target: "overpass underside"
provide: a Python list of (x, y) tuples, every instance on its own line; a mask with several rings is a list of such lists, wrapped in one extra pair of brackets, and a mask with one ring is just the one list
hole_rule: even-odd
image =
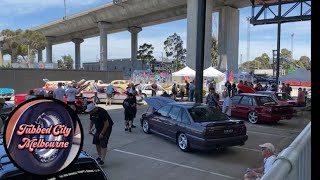
[[(46, 58), (46, 62), (52, 63), (52, 45), (73, 41), (75, 44), (75, 68), (79, 70), (81, 62), (80, 51), (81, 43), (87, 38), (100, 36), (100, 54), (101, 70), (106, 70), (108, 56), (107, 52), (108, 46), (107, 42), (108, 34), (124, 31), (129, 31), (131, 34), (131, 49), (132, 69), (140, 69), (135, 66), (137, 59), (136, 55), (138, 44), (138, 34), (145, 27), (168, 22), (187, 18), (187, 64), (190, 68), (195, 69), (196, 60), (195, 56), (196, 46), (195, 42), (197, 30), (197, 0), (124, 0), (118, 4), (110, 3), (85, 12), (66, 17), (62, 19), (30, 29), (42, 32), (47, 37)], [(236, 73), (238, 69), (239, 23), (239, 8), (250, 6), (250, 1), (246, 0), (206, 0), (207, 5), (206, 12), (205, 53), (205, 61), (204, 68), (211, 66), (211, 49), (212, 27), (212, 12), (219, 12), (219, 37), (218, 35), (219, 61), (218, 67), (221, 71), (227, 69), (232, 70)]]

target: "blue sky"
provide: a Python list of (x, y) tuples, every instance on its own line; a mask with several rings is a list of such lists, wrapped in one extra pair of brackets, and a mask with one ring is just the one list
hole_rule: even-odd
[[(9, 29), (14, 30), (19, 29), (27, 29), (56, 20), (61, 19), (64, 15), (64, 0), (1, 0), (0, 13), (0, 31), (4, 29)], [(154, 56), (158, 58), (161, 57), (163, 49), (163, 41), (169, 36), (175, 33), (181, 36), (184, 42), (184, 46), (186, 46), (187, 25), (187, 19), (146, 27), (139, 34), (138, 44), (150, 43), (155, 47)], [(298, 22), (282, 24), (281, 48), (286, 48), (291, 50), (291, 34), (294, 34), (293, 41), (293, 54), (295, 59), (299, 59), (301, 56), (305, 55), (311, 58), (311, 21)], [(277, 31), (277, 25), (266, 25), (254, 26), (250, 25), (250, 60), (266, 52), (271, 58), (272, 54), (272, 50), (276, 49)], [(108, 58), (125, 58), (130, 57), (130, 32), (121, 32), (108, 35)], [(239, 64), (241, 59), (241, 53), (243, 62), (247, 60), (247, 24), (246, 17), (251, 16), (251, 7), (240, 9), (239, 56)], [(99, 36), (94, 38), (86, 39), (81, 45), (81, 58), (82, 62), (95, 62), (99, 56)], [(66, 0), (67, 15), (75, 14), (79, 12), (93, 8), (113, 1), (109, 0), (88, 0), (84, 1), (74, 0)], [(70, 42), (53, 46), (53, 61), (60, 59), (62, 55), (71, 55), (74, 59), (74, 44)], [(218, 13), (213, 13), (213, 33), (217, 36), (218, 20)], [(6, 60), (11, 58), (8, 56), (4, 56)], [(45, 51), (43, 51), (43, 57), (45, 57)], [(285, 7), (282, 9), (287, 9), (290, 7)]]

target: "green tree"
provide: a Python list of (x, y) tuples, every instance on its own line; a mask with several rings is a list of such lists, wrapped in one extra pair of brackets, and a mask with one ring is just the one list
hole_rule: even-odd
[(60, 59), (57, 61), (58, 67), (58, 69), (73, 69), (73, 65), (74, 61), (71, 56), (72, 55), (66, 55), (62, 56), (62, 59)]
[(217, 40), (215, 36), (212, 36), (211, 52), (212, 66), (213, 66), (217, 67), (218, 65), (217, 56), (218, 58), (218, 47)]
[(11, 57), (11, 62), (14, 63), (18, 62), (18, 56), (21, 56), (24, 61), (27, 61), (28, 51), (29, 49), (29, 57), (30, 63), (33, 63), (35, 57), (35, 53), (39, 50), (43, 50), (45, 48), (46, 44), (46, 40), (45, 38), (40, 32), (27, 30), (25, 31), (19, 29), (15, 31), (9, 30), (10, 29), (6, 29), (0, 32), (4, 37), (5, 35), (4, 44), (4, 53), (2, 54), (9, 54)]
[(300, 66), (305, 68), (309, 70), (311, 69), (311, 62), (309, 57), (305, 56), (301, 56), (298, 62)]
[(258, 69), (270, 69), (272, 68), (270, 63), (270, 59), (268, 55), (265, 53), (264, 53), (260, 56), (255, 58), (254, 61), (256, 61), (255, 64)]
[(153, 57), (153, 53), (154, 47), (150, 44), (144, 43), (144, 44), (139, 46), (139, 49), (137, 53), (137, 59), (142, 61), (142, 65), (144, 70), (144, 64), (149, 63), (151, 67), (152, 65), (152, 64), (155, 60), (154, 55)]
[(176, 71), (183, 67), (186, 61), (186, 50), (187, 49), (183, 48), (183, 42), (180, 36), (175, 33), (174, 34), (168, 37), (164, 42), (164, 49), (167, 57), (172, 57), (173, 59), (173, 63)]

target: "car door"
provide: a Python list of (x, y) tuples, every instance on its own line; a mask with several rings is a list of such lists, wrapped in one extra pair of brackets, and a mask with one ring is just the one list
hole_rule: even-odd
[(237, 109), (239, 116), (237, 117), (245, 117), (243, 118), (247, 117), (248, 113), (253, 110), (253, 105), (252, 101), (253, 101), (251, 96), (243, 96), (239, 103), (237, 107)]
[(239, 115), (238, 108), (237, 108), (241, 99), (243, 96), (239, 95), (235, 95), (237, 96), (234, 96), (231, 98), (232, 102), (231, 111), (231, 116), (238, 117)]
[(165, 135), (163, 125), (167, 122), (168, 114), (172, 106), (170, 105), (169, 105), (161, 107), (159, 110), (157, 110), (155, 114), (151, 119), (151, 128), (155, 131), (164, 135)]
[(173, 106), (168, 114), (167, 118), (162, 120), (163, 126), (161, 127), (164, 134), (169, 137), (171, 138), (175, 138), (177, 130), (178, 130), (178, 122), (177, 120), (180, 115), (181, 109), (181, 108), (177, 106)]

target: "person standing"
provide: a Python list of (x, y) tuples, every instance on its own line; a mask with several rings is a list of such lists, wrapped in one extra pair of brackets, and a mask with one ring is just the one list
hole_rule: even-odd
[(182, 83), (180, 86), (180, 92), (181, 100), (182, 102), (185, 94), (185, 87)]
[(110, 106), (112, 102), (113, 91), (114, 93), (114, 88), (112, 84), (110, 84), (107, 88), (106, 92), (107, 96), (106, 106), (107, 104), (108, 106), (108, 102)]
[(124, 112), (125, 118), (125, 131), (127, 131), (131, 132), (133, 117), (134, 119), (134, 112), (136, 104), (132, 93), (129, 93), (127, 97), (123, 102), (123, 106), (125, 110)]
[(298, 106), (304, 106), (305, 104), (305, 94), (302, 90), (302, 88), (300, 88), (298, 89), (298, 93), (297, 102)]
[(75, 112), (76, 110), (75, 101), (75, 97), (78, 92), (79, 91), (75, 88), (75, 84), (71, 85), (71, 83), (65, 91), (65, 93), (67, 97), (67, 103)]
[(291, 84), (287, 84), (286, 89), (285, 87), (285, 92), (291, 96), (291, 93), (292, 89), (290, 85)]
[(218, 107), (218, 102), (216, 101), (215, 92), (214, 90), (211, 90), (206, 99), (206, 104), (208, 104), (210, 106)]
[(94, 93), (94, 99), (93, 103), (96, 104), (97, 104), (98, 100), (98, 84), (97, 86), (98, 80), (95, 80), (92, 86), (92, 89)]
[(281, 92), (286, 92), (286, 87), (285, 83), (282, 83)]
[(185, 83), (186, 85), (185, 86), (186, 92), (186, 96), (189, 97), (189, 85), (190, 85), (188, 81), (186, 79)]
[(172, 90), (173, 99), (176, 100), (177, 92), (177, 90), (176, 83), (173, 83), (172, 89), (171, 92)]
[(105, 158), (106, 158), (108, 142), (112, 131), (113, 122), (110, 116), (106, 110), (100, 107), (96, 107), (93, 103), (90, 103), (85, 111), (89, 113), (90, 115), (90, 119), (89, 134), (92, 134), (93, 125), (95, 125), (96, 132), (93, 135), (93, 144), (97, 145), (96, 146), (96, 149), (99, 157), (96, 159), (99, 165), (104, 165)]
[(189, 90), (189, 101), (192, 102), (193, 102), (193, 100), (195, 89), (194, 81), (192, 81), (191, 83), (190, 81)]
[(156, 83), (156, 81), (153, 81), (155, 82), (151, 85), (152, 91), (152, 96), (156, 96), (156, 94), (158, 87)]
[(264, 158), (264, 163), (262, 167), (250, 169), (251, 168), (248, 168), (244, 176), (244, 179), (247, 180), (257, 180), (259, 179), (271, 169), (274, 162), (276, 158), (275, 152), (275, 148), (273, 144), (269, 143), (265, 143), (261, 145), (260, 145), (262, 153), (262, 157)]
[(60, 81), (58, 84), (58, 88), (54, 90), (53, 94), (53, 98), (57, 99), (63, 102), (64, 102), (64, 99), (65, 91), (62, 87), (62, 83)]
[(224, 91), (223, 94), (224, 99), (222, 108), (222, 112), (224, 113), (229, 117), (231, 117), (231, 114), (232, 102), (229, 96), (227, 91)]

